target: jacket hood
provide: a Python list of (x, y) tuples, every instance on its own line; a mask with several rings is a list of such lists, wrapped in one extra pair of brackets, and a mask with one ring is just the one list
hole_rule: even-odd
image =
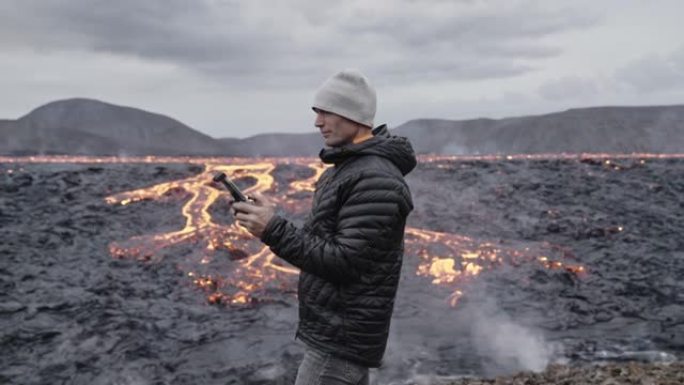
[(384, 124), (373, 129), (373, 137), (360, 143), (347, 145), (342, 147), (326, 148), (321, 150), (319, 156), (324, 163), (331, 164), (338, 164), (349, 158), (358, 156), (373, 155), (380, 156), (388, 159), (394, 163), (404, 176), (415, 168), (417, 164), (415, 153), (408, 139), (404, 137), (390, 135), (388, 127)]

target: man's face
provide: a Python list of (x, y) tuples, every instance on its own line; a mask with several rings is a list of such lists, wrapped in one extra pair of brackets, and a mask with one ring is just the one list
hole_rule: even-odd
[(359, 125), (354, 122), (333, 113), (314, 108), (316, 114), (315, 125), (320, 131), (324, 138), (325, 145), (331, 147), (337, 147), (352, 143), (359, 131)]

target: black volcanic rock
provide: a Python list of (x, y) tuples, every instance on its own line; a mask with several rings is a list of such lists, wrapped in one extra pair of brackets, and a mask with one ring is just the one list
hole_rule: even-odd
[[(665, 369), (660, 363), (684, 357), (684, 214), (681, 204), (684, 193), (684, 159), (632, 159), (611, 162), (545, 159), (504, 161), (464, 160), (422, 162), (407, 178), (416, 205), (406, 226), (456, 236), (453, 241), (485, 250), (531, 250), (527, 257), (495, 263), (455, 285), (434, 285), (433, 277), (416, 274), (427, 259), (416, 246), (417, 238), (409, 234), (384, 366), (372, 372), (377, 384), (445, 384), (448, 376), (459, 384), (681, 384), (682, 364), (672, 364), (669, 376), (653, 375)], [(195, 200), (180, 192), (121, 205), (109, 205), (105, 199), (109, 195), (197, 177), (208, 164), (82, 164), (0, 163), (0, 384), (14, 384), (292, 384), (305, 349), (294, 337), (297, 323), (296, 279), (270, 280), (269, 268), (259, 270), (272, 288), (257, 295), (276, 300), (233, 306), (207, 303), (207, 293), (184, 272), (191, 270), (228, 278), (226, 290), (243, 287), (240, 256), (250, 253), (246, 243), (235, 243), (229, 254), (217, 252), (208, 264), (201, 263), (203, 237), (192, 237), (178, 243), (171, 241), (159, 252), (160, 260), (140, 261), (111, 253), (111, 243), (148, 236), (176, 233), (186, 225), (184, 206)], [(310, 190), (287, 196), (291, 181), (308, 179), (314, 170), (281, 159), (271, 171), (288, 218), (302, 220), (313, 194)], [(555, 367), (546, 372), (486, 381), (469, 377), (502, 375), (535, 368), (548, 361), (564, 361), (571, 367)], [(456, 271), (464, 259), (458, 248), (444, 247), (441, 241), (424, 244), (429, 255), (454, 259)], [(224, 202), (212, 205), (209, 214), (230, 238), (232, 218)], [(575, 276), (561, 268), (550, 268), (538, 262), (542, 254), (560, 262), (586, 266), (586, 274)], [(463, 296), (454, 308), (446, 300), (456, 287), (463, 287)], [(615, 366), (626, 361), (661, 362), (657, 364)], [(582, 364), (601, 364), (596, 370), (577, 369)]]
[(0, 142), (0, 151), (4, 153), (36, 153), (59, 154), (104, 155), (223, 155), (222, 146), (214, 139), (168, 117), (133, 108), (118, 106), (90, 99), (70, 99), (49, 103), (34, 110), (16, 121), (6, 121), (4, 131), (7, 141)]

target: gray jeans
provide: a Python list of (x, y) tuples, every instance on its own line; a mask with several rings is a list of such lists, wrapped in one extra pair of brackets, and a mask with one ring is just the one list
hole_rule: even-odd
[(368, 385), (369, 381), (369, 370), (368, 368), (334, 356), (332, 354), (320, 352), (307, 346), (303, 360), (299, 367), (296, 380), (294, 385)]

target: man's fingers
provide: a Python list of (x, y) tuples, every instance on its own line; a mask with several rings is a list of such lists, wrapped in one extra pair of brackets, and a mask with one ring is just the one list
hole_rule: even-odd
[(258, 192), (254, 192), (249, 195), (249, 198), (253, 201), (255, 205), (260, 206), (264, 205), (263, 204), (263, 195)]
[(253, 215), (249, 214), (242, 213), (238, 213), (236, 216), (237, 224), (242, 227), (246, 229), (251, 233), (253, 233), (254, 229), (255, 222), (254, 219), (255, 219)]
[(235, 202), (232, 206), (235, 211), (249, 213), (253, 213), (255, 209), (254, 205), (248, 203), (242, 202)]
[(257, 191), (252, 194), (250, 194), (250, 198), (252, 198), (257, 206), (264, 206), (269, 205), (271, 204), (271, 200), (261, 193)]
[(238, 221), (243, 222), (247, 222), (252, 220), (253, 216), (250, 214), (244, 212), (238, 211), (235, 216), (235, 219)]

